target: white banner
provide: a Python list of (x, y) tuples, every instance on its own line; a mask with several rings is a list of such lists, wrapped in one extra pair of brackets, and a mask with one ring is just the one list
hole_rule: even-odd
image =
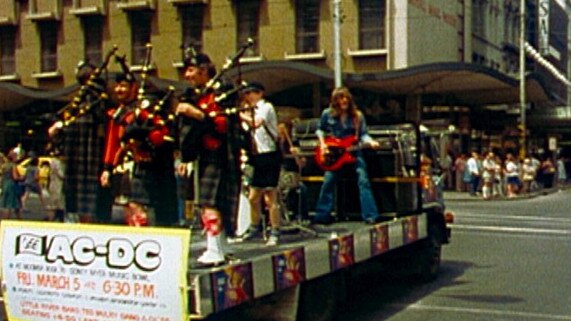
[(0, 227), (1, 255), (1, 272), (8, 320), (47, 321), (175, 321), (188, 319), (187, 275), (190, 237), (190, 231), (183, 229), (149, 228), (138, 228), (122, 226), (28, 222), (3, 220)]
[(538, 0), (538, 22), (539, 24), (538, 29), (539, 33), (538, 42), (538, 50), (543, 57), (549, 55), (549, 50), (550, 46), (549, 41), (549, 26), (550, 4), (550, 0)]

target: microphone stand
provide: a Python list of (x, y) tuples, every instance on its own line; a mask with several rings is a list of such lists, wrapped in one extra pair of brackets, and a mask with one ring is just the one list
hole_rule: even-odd
[[(295, 221), (292, 222), (288, 217), (286, 202), (279, 196), (282, 204), (286, 209), (285, 211), (282, 211), (284, 221), (287, 225), (287, 227), (308, 233), (316, 237), (318, 236), (318, 232), (314, 230), (309, 227), (303, 225), (301, 216), (302, 208), (302, 188), (301, 183), (302, 167), (299, 161), (302, 156), (295, 155), (295, 153), (292, 153), (291, 156), (294, 160), (296, 164), (297, 170), (297, 179), (298, 183), (296, 187), (295, 187), (298, 198), (297, 201), (297, 212), (296, 216)], [(292, 140), (286, 128), (284, 135), (288, 144), (290, 148), (294, 147)], [(284, 199), (288, 200), (287, 199), (287, 195), (286, 193)], [(281, 194), (282, 191), (277, 191)], [(287, 192), (289, 193), (289, 189)]]

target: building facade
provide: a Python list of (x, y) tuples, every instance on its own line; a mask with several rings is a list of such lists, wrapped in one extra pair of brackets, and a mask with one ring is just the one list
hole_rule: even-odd
[[(18, 118), (58, 110), (72, 94), (76, 85), (75, 70), (78, 62), (86, 60), (97, 66), (115, 45), (119, 54), (126, 56), (132, 71), (142, 71), (147, 51), (147, 43), (152, 43), (151, 75), (159, 79), (181, 80), (183, 50), (190, 45), (207, 54), (220, 66), (252, 37), (254, 45), (248, 47), (238, 67), (228, 71), (231, 77), (263, 81), (276, 105), (294, 107), (302, 117), (316, 117), (326, 104), (334, 82), (335, 59), (340, 59), (343, 83), (353, 90), (372, 123), (405, 120), (437, 119), (434, 123), (457, 126), (459, 135), (480, 140), (479, 147), (486, 148), (488, 131), (503, 139), (505, 128), (517, 126), (517, 117), (513, 111), (518, 104), (519, 0), (340, 0), (340, 51), (336, 52), (334, 44), (335, 29), (334, 0), (0, 0), (0, 106), (4, 127), (0, 141), (3, 146), (13, 144), (18, 134), (34, 133), (28, 127), (36, 127), (36, 132), (46, 125), (34, 120), (23, 122)], [(527, 82), (529, 100), (533, 106), (560, 105), (567, 100), (566, 88), (553, 81), (549, 74), (529, 60), (526, 66), (530, 72), (542, 75)], [(552, 46), (559, 54), (548, 58), (562, 71), (568, 70), (568, 2), (550, 0)], [(526, 4), (527, 40), (533, 45), (538, 45), (537, 1), (528, 0)], [(112, 61), (108, 69), (119, 71), (120, 67)], [(511, 121), (498, 122), (498, 113)], [(467, 149), (468, 145), (465, 141), (456, 148)]]

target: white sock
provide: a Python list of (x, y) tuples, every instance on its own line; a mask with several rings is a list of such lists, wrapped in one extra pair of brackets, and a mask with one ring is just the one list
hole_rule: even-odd
[(489, 198), (491, 196), (490, 194), (491, 190), (490, 187), (484, 186), (482, 189), (483, 193), (483, 197), (485, 198)]
[(207, 245), (206, 250), (209, 251), (223, 255), (224, 252), (222, 246), (222, 235), (220, 234), (213, 236), (207, 234)]

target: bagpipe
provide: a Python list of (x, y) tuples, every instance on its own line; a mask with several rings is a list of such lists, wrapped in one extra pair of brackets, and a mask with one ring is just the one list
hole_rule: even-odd
[[(101, 77), (104, 70), (106, 70), (112, 56), (113, 57), (118, 49), (119, 48), (115, 45), (105, 56), (101, 64), (98, 66), (90, 73), (85, 82), (80, 84), (79, 90), (69, 103), (56, 113), (58, 119), (55, 125), (59, 128), (67, 126), (89, 112), (93, 106), (97, 105), (103, 100), (108, 99), (108, 96), (106, 92), (106, 82)], [(95, 99), (90, 99), (91, 97)]]
[[(135, 162), (148, 162), (152, 160), (157, 149), (158, 148), (168, 143), (173, 144), (175, 140), (173, 136), (175, 121), (175, 116), (171, 111), (171, 99), (175, 91), (173, 86), (168, 87), (166, 93), (156, 94), (152, 95), (147, 92), (148, 88), (147, 81), (149, 67), (151, 63), (151, 57), (152, 45), (148, 43), (146, 47), (147, 51), (144, 63), (140, 77), (140, 81), (137, 95), (137, 99), (121, 116), (120, 122), (125, 129), (121, 138), (121, 149), (117, 156), (120, 157), (130, 151)], [(126, 62), (125, 56), (121, 56), (115, 55), (115, 59), (121, 66), (124, 73), (131, 73), (130, 69)]]
[[(229, 116), (254, 107), (223, 107), (225, 101), (229, 99), (239, 92), (247, 83), (241, 82), (237, 85), (232, 85), (224, 84), (221, 80), (225, 73), (237, 64), (248, 48), (255, 43), (250, 37), (232, 57), (227, 58), (226, 62), (222, 68), (202, 87), (198, 88), (187, 88), (179, 98), (179, 102), (187, 102), (197, 107), (203, 114), (207, 121), (200, 121), (186, 117), (179, 117), (179, 121), (178, 125), (180, 146), (182, 157), (184, 161), (193, 161), (198, 157), (199, 151), (203, 148), (213, 151), (218, 149), (221, 145), (221, 136), (227, 133), (229, 125)], [(197, 54), (191, 46), (186, 52), (187, 58), (196, 57)]]

